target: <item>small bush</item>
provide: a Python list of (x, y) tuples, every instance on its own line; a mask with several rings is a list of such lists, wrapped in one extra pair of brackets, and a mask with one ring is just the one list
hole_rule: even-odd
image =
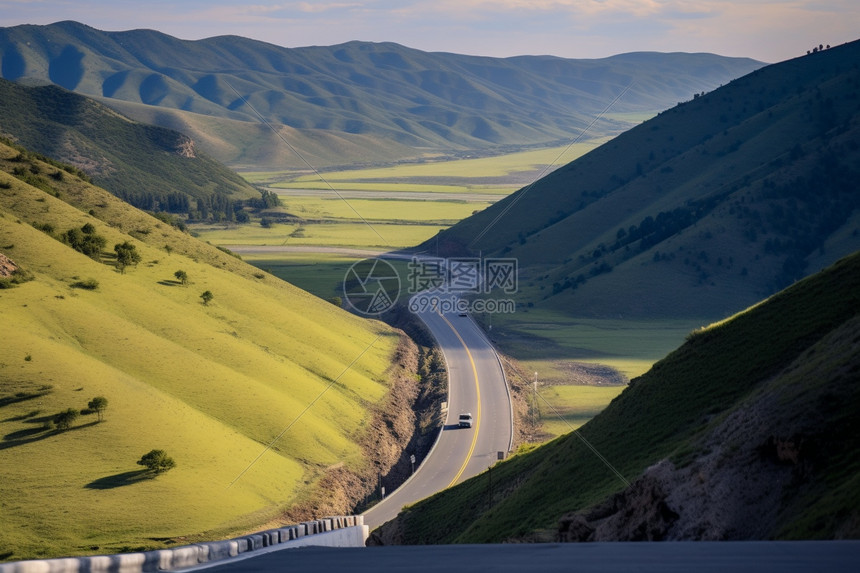
[(35, 222), (31, 224), (35, 229), (39, 230), (49, 235), (53, 236), (55, 229), (53, 225), (49, 223), (37, 223)]
[(62, 430), (66, 430), (70, 428), (79, 415), (79, 411), (71, 408), (70, 408), (65, 411), (58, 414), (53, 418), (53, 422), (57, 429)]
[(96, 290), (99, 286), (99, 282), (94, 279), (88, 279), (74, 282), (69, 285), (73, 288), (77, 288), (87, 290)]

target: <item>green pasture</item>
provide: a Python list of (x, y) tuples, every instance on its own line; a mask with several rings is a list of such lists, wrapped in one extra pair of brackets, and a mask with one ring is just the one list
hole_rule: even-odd
[[(321, 174), (324, 181), (328, 181), (336, 189), (357, 189), (354, 184), (366, 183), (394, 185), (398, 187), (378, 190), (410, 190), (406, 182), (414, 183), (419, 180), (428, 185), (435, 179), (450, 183), (452, 179), (460, 179), (459, 184), (472, 192), (472, 184), (480, 184), (480, 178), (500, 178), (518, 175), (534, 175), (529, 181), (536, 179), (539, 173), (548, 167), (552, 168), (561, 166), (606, 142), (610, 138), (600, 138), (564, 146), (538, 149), (488, 157), (442, 161), (430, 161), (419, 163), (405, 163), (388, 167), (326, 171)], [(292, 171), (266, 172), (249, 172), (240, 173), (251, 183), (271, 185), (279, 187), (296, 187), (301, 188), (320, 181), (320, 174)], [(447, 187), (436, 183), (439, 189)], [(476, 180), (469, 184), (468, 179)]]
[[(320, 180), (312, 181), (287, 182), (275, 183), (268, 187), (272, 190), (286, 189), (317, 191), (329, 191), (333, 189), (339, 192), (352, 190), (359, 191), (377, 191), (394, 193), (413, 192), (447, 194), (467, 193), (472, 194), (486, 194), (488, 199), (494, 199), (493, 195), (504, 196), (511, 193), (521, 186), (514, 183), (506, 185), (497, 185), (450, 181), (446, 182), (432, 183), (423, 180), (404, 182), (362, 182), (350, 181), (346, 184), (342, 185)], [(439, 200), (444, 200), (442, 195)]]
[[(66, 202), (0, 171), (0, 250), (28, 272), (34, 280), (0, 291), (0, 309), (5, 332), (0, 360), (0, 555), (5, 559), (107, 552), (162, 545), (166, 540), (198, 535), (218, 536), (258, 527), (297, 501), (314, 500), (316, 483), (326, 468), (340, 464), (357, 470), (366, 462), (358, 444), (372, 409), (388, 392), (386, 374), (399, 336), (379, 322), (362, 320), (136, 210), (106, 193), (70, 177), (55, 185)], [(108, 245), (99, 262), (89, 258), (35, 227), (48, 224), (58, 233), (90, 223)], [(82, 409), (96, 395), (110, 401), (102, 423), (93, 415), (79, 417), (70, 430), (56, 431), (45, 424), (67, 408)], [(177, 468), (153, 479), (135, 462), (150, 449), (164, 449), (176, 460)], [(108, 251), (122, 241), (132, 242), (142, 262), (119, 273)], [(187, 272), (187, 286), (174, 279), (177, 269)], [(215, 298), (204, 306), (199, 294), (208, 289)], [(0, 147), (0, 163), (14, 153)], [(96, 284), (94, 290), (75, 287), (78, 283)], [(285, 433), (284, 429), (301, 415), (301, 420)]]
[(343, 296), (342, 289), (343, 280), (350, 266), (363, 258), (351, 257), (341, 255), (322, 253), (280, 253), (251, 253), (243, 255), (243, 259), (249, 263), (323, 299), (329, 299), (335, 296)]
[(364, 248), (376, 249), (381, 252), (413, 246), (435, 235), (444, 227), (436, 224), (416, 224), (408, 225), (382, 222), (364, 223), (347, 222), (342, 223), (294, 224), (274, 224), (269, 228), (263, 228), (256, 224), (237, 226), (212, 225), (192, 226), (192, 232), (201, 240), (220, 246), (240, 245), (245, 247), (258, 246), (280, 246)]
[(691, 331), (712, 321), (663, 319), (637, 320), (598, 318), (579, 318), (541, 309), (519, 309), (515, 314), (476, 317), (487, 325), (492, 324), (492, 338), (503, 351), (517, 357), (529, 357), (520, 361), (530, 372), (537, 371), (540, 377), (559, 382), (564, 382), (563, 370), (554, 364), (570, 360), (587, 363), (604, 364), (612, 367), (628, 378), (639, 376), (648, 370), (652, 364), (682, 343)]
[(282, 197), (281, 202), (285, 210), (292, 214), (308, 219), (317, 219), (382, 221), (407, 224), (423, 224), (434, 223), (440, 225), (449, 226), (479, 210), (488, 207), (493, 202), (471, 202), (452, 200), (446, 201), (426, 200), (333, 198), (297, 197)]
[(547, 387), (538, 387), (538, 408), (536, 413), (542, 432), (555, 437), (565, 434), (577, 429), (603, 410), (609, 402), (624, 390), (626, 386), (591, 386), (569, 385), (556, 385)]

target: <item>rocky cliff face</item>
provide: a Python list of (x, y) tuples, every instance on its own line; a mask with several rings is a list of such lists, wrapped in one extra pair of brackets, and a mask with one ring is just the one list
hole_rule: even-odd
[(7, 277), (11, 276), (17, 269), (18, 271), (18, 266), (10, 259), (6, 256), (0, 252), (0, 277)]
[[(792, 523), (827, 520), (844, 538), (860, 537), (860, 507), (830, 515), (825, 508), (829, 475), (842, 471), (845, 456), (853, 453), (838, 445), (841, 435), (852, 427), (845, 414), (858, 400), (860, 376), (860, 318), (855, 317), (814, 345), (735, 409), (711, 421), (703, 438), (694, 443), (690, 453), (680, 454), (651, 466), (625, 490), (586, 511), (567, 514), (559, 520), (558, 537), (560, 541), (707, 540), (734, 540), (791, 537)], [(810, 500), (823, 500), (821, 508)]]

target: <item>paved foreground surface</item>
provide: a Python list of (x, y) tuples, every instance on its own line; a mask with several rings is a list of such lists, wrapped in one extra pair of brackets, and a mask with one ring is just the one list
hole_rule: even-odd
[(402, 571), (423, 572), (455, 571), (461, 573), (489, 571), (498, 572), (518, 572), (522, 571), (627, 573), (631, 571), (660, 573), (684, 572), (705, 573), (730, 571), (734, 573), (799, 572), (857, 572), (860, 558), (860, 541), (809, 541), (805, 542), (650, 542), (628, 543), (458, 545), (407, 547), (377, 547), (334, 549), (317, 547), (276, 551), (261, 556), (207, 568), (211, 572), (248, 572), (317, 571), (340, 570), (354, 572)]

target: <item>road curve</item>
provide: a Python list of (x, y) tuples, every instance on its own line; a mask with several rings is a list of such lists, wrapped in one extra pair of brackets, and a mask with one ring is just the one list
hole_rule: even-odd
[[(471, 318), (454, 313), (438, 313), (428, 310), (417, 313), (431, 331), (443, 353), (448, 367), (449, 393), (447, 419), (437, 441), (425, 460), (416, 460), (416, 473), (394, 492), (389, 492), (385, 499), (364, 513), (365, 524), (372, 530), (395, 517), (403, 506), (418, 501), (480, 473), (496, 462), (500, 452), (507, 453), (511, 447), (512, 425), (510, 394), (498, 356), (492, 346)], [(461, 412), (471, 412), (475, 421), (471, 429), (458, 427), (458, 417)]]

